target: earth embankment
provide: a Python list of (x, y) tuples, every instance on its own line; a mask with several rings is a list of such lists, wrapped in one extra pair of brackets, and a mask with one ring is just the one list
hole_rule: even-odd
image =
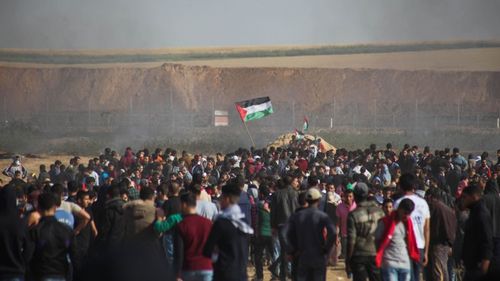
[(228, 68), (174, 64), (165, 64), (160, 67), (145, 68), (124, 67), (88, 68), (76, 67), (22, 67), (0, 66), (0, 95), (4, 116), (21, 118), (34, 113), (40, 113), (46, 111), (91, 112), (126, 112), (131, 109), (161, 111), (170, 109), (196, 111), (212, 107), (219, 109), (230, 109), (235, 101), (261, 96), (270, 96), (274, 104), (295, 100), (296, 110), (305, 109), (309, 111), (322, 110), (322, 106), (338, 99), (347, 102), (373, 102), (390, 104), (417, 100), (419, 104), (426, 105), (462, 102), (462, 104), (473, 103), (485, 103), (484, 111), (497, 111), (500, 104), (500, 71), (443, 71), (421, 70), (367, 69), (284, 68), (260, 68), (236, 67)]

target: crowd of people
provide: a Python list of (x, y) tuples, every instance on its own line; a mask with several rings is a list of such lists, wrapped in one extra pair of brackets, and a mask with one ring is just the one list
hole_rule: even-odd
[(49, 166), (41, 165), (36, 175), (26, 170), (19, 156), (2, 173), (12, 179), (0, 187), (0, 280), (85, 280), (226, 280), (231, 281), (248, 280), (248, 268), (255, 267), (253, 280), (263, 280), (265, 270), (270, 271), (271, 280), (326, 280), (328, 266), (344, 264), (346, 275), (356, 281), (479, 280), (500, 280), (500, 149), (494, 163), (488, 154), (461, 156), (459, 148), (435, 150), (406, 145), (397, 152), (389, 142), (383, 150), (373, 145), (364, 150), (350, 151), (343, 149), (325, 151), (320, 139), (312, 140), (295, 138), (282, 147), (239, 149), (233, 153), (212, 155), (180, 153), (173, 149), (139, 150), (126, 149), (123, 155), (106, 147), (103, 154), (84, 163), (77, 155), (66, 165), (59, 160)]

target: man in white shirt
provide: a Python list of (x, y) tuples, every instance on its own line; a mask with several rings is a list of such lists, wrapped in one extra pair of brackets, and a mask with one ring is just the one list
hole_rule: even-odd
[(201, 216), (213, 221), (218, 213), (217, 206), (213, 203), (210, 201), (203, 200), (201, 197), (202, 190), (201, 189), (201, 185), (197, 184), (195, 184), (192, 189), (191, 192), (193, 192), (196, 196), (197, 201), (196, 206), (196, 213)]
[(428, 261), (428, 256), (430, 237), (430, 211), (427, 202), (419, 196), (415, 194), (416, 178), (413, 174), (405, 173), (400, 178), (400, 187), (404, 194), (405, 195), (394, 202), (394, 209), (398, 208), (399, 204), (403, 199), (408, 198), (412, 200), (415, 205), (414, 211), (411, 213), (411, 217), (418, 249), (420, 250), (421, 262), (417, 263), (413, 262), (413, 269), (411, 281), (418, 281), (422, 267), (427, 265)]

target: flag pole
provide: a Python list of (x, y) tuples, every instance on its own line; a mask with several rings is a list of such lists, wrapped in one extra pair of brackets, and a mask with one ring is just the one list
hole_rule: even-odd
[(235, 103), (236, 109), (240, 114), (240, 119), (242, 122), (249, 137), (252, 143), (253, 147), (255, 147), (255, 144), (253, 138), (250, 133), (247, 126), (245, 120), (244, 122), (244, 117), (242, 116), (240, 111), (239, 108), (238, 103)]
[(251, 141), (254, 148), (256, 147), (253, 139), (249, 131), (245, 121), (242, 120), (242, 124), (243, 123), (247, 133)]

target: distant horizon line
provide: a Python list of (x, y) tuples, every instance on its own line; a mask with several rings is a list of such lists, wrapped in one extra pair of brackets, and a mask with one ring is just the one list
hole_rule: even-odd
[(195, 46), (156, 47), (154, 48), (11, 48), (0, 48), (0, 52), (44, 52), (79, 53), (92, 52), (92, 56), (96, 52), (115, 54), (118, 52), (126, 52), (143, 51), (158, 52), (171, 51), (175, 52), (196, 51), (216, 51), (246, 49), (305, 49), (331, 47), (375, 46), (397, 46), (416, 45), (439, 44), (444, 45), (462, 43), (475, 43), (500, 44), (500, 39), (493, 38), (491, 39), (461, 39), (439, 40), (411, 40), (389, 41), (376, 41), (364, 42), (362, 41), (349, 43), (299, 44), (278, 44), (232, 45), (217, 45)]
[(465, 40), (431, 41), (407, 41), (361, 44), (331, 45), (286, 45), (264, 46), (200, 47), (149, 49), (77, 49), (72, 50), (64, 49), (24, 49), (0, 48), (0, 62), (55, 64), (86, 64), (159, 62), (168, 62), (202, 60), (230, 59), (268, 57), (284, 57), (330, 55), (357, 54), (382, 53), (407, 52), (454, 49), (489, 48), (500, 47), (500, 39), (491, 40)]

